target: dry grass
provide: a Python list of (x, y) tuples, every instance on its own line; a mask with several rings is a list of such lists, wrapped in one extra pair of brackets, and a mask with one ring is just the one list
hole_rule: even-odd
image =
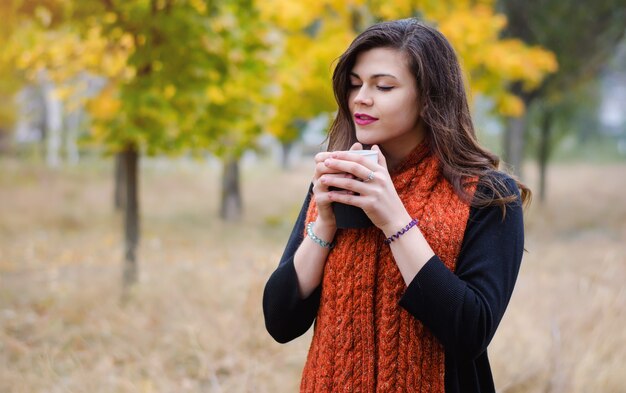
[[(214, 167), (195, 163), (152, 161), (142, 167), (141, 196), (143, 218), (140, 257), (141, 279), (127, 305), (119, 304), (121, 273), (120, 218), (112, 212), (109, 163), (88, 163), (81, 167), (52, 170), (4, 159), (0, 164), (0, 392), (296, 392), (310, 334), (285, 346), (274, 343), (264, 330), (260, 301), (264, 282), (277, 263), (307, 187), (311, 167), (306, 163), (286, 173), (267, 163), (244, 170), (245, 219), (239, 224), (225, 224), (216, 219), (219, 173)], [(626, 392), (626, 340), (626, 206), (622, 196), (626, 189), (626, 165), (592, 166), (580, 165), (552, 169), (549, 202), (542, 207), (536, 201), (527, 215), (527, 253), (511, 305), (490, 350), (497, 386), (501, 392)]]
[(566, 166), (557, 166), (550, 171), (548, 201), (544, 206), (536, 201), (527, 215), (527, 251), (514, 296), (497, 335), (491, 347), (497, 385), (503, 392), (626, 392), (626, 291), (623, 284), (626, 277), (626, 206), (623, 195), (626, 190), (626, 165), (593, 166), (577, 164)]

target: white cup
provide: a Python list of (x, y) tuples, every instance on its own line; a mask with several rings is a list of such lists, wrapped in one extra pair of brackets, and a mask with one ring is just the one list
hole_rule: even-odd
[[(332, 203), (335, 216), (336, 222), (338, 228), (366, 228), (372, 226), (373, 224), (369, 218), (362, 209), (351, 205), (347, 205), (337, 202)], [(370, 150), (351, 150), (345, 152), (349, 153), (364, 156), (373, 163), (378, 163), (378, 151)]]
[(364, 156), (369, 160), (374, 163), (378, 163), (378, 151), (372, 150), (351, 150), (346, 152), (363, 156)]

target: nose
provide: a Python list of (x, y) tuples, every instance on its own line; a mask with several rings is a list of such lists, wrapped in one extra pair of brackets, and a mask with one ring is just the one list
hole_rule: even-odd
[(356, 94), (353, 99), (353, 104), (358, 105), (370, 106), (373, 104), (373, 100), (371, 96), (365, 86), (366, 85), (362, 85), (356, 92)]

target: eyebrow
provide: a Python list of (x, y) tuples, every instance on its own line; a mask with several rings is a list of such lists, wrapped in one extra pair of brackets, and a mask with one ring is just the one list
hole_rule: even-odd
[[(379, 73), (381, 74), (375, 74), (370, 77), (370, 79), (375, 79), (383, 77), (390, 77), (396, 79), (397, 79), (397, 77), (391, 74)], [(350, 72), (350, 75), (358, 78), (361, 79), (361, 78), (358, 74), (354, 72)]]

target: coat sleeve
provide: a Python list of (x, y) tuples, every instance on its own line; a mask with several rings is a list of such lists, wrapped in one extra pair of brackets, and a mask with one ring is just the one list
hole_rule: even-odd
[(312, 193), (311, 185), (278, 266), (266, 283), (263, 296), (263, 309), (266, 329), (275, 340), (281, 343), (286, 343), (304, 334), (310, 327), (315, 319), (320, 302), (321, 290), (321, 285), (306, 299), (300, 299), (297, 276), (294, 265), (294, 256), (303, 239), (306, 216)]
[(400, 305), (423, 323), (440, 341), (448, 352), (462, 359), (474, 359), (485, 351), (495, 332), (511, 297), (519, 270), (524, 249), (523, 213), (519, 192), (515, 182), (507, 177), (505, 181), (508, 192), (517, 196), (516, 202), (508, 203), (504, 217), (500, 206), (491, 206), (480, 208), (472, 207), (457, 262), (455, 272), (449, 271), (437, 256), (432, 257), (413, 279), (400, 301)]

